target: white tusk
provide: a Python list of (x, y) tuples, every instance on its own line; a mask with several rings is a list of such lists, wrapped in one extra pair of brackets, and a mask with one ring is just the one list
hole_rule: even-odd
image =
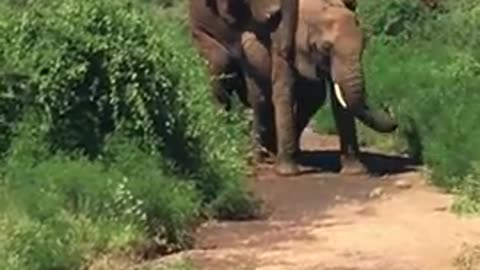
[(346, 109), (347, 108), (347, 104), (343, 97), (343, 95), (341, 89), (341, 88), (338, 83), (335, 83), (334, 86), (334, 90), (336, 97), (338, 100), (341, 106)]

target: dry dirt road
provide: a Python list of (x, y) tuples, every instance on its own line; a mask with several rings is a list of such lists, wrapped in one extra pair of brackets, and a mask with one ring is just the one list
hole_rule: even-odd
[(307, 162), (323, 171), (290, 178), (279, 178), (268, 169), (260, 169), (253, 185), (258, 196), (263, 199), (269, 211), (264, 219), (254, 221), (209, 223), (200, 228), (197, 235), (198, 241), (196, 249), (177, 255), (191, 262), (200, 270), (418, 270), (442, 270), (453, 269), (452, 262), (464, 243), (480, 244), (480, 218), (461, 218), (448, 211), (453, 198), (424, 183), (420, 172), (407, 159), (370, 153), (364, 157), (377, 176), (342, 176), (335, 172), (337, 141), (335, 137), (320, 136), (307, 130), (302, 140), (302, 148), (308, 152)]

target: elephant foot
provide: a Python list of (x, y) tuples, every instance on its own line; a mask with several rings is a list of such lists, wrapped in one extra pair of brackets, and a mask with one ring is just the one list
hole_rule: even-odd
[(341, 159), (341, 164), (342, 168), (341, 169), (340, 174), (345, 175), (358, 175), (367, 174), (368, 170), (366, 166), (362, 163), (358, 157), (348, 157), (342, 156)]
[(277, 161), (277, 163), (275, 165), (275, 173), (280, 176), (294, 176), (300, 174), (300, 170), (297, 164), (293, 162), (289, 161)]

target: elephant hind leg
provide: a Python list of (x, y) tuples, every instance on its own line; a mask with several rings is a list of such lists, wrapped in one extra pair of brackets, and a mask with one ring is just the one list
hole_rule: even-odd
[(246, 82), (248, 90), (248, 98), (253, 111), (252, 136), (255, 158), (259, 162), (264, 162), (269, 156), (273, 156), (276, 152), (276, 143), (273, 113), (273, 104), (264, 93), (265, 85), (260, 82), (250, 75), (246, 75)]
[(200, 55), (207, 61), (208, 70), (211, 81), (211, 87), (212, 95), (216, 104), (228, 111), (231, 107), (230, 92), (227, 86), (234, 80), (241, 80), (239, 74), (235, 68), (235, 63), (233, 57), (230, 56), (226, 48), (212, 37), (203, 31), (197, 29), (192, 31), (192, 36), (193, 42), (198, 50)]
[(253, 110), (253, 128), (252, 132), (256, 154), (260, 162), (266, 154), (262, 147), (270, 154), (276, 153), (275, 126), (273, 106), (271, 95), (270, 60), (269, 52), (266, 45), (256, 38), (255, 34), (247, 32), (242, 35), (242, 46), (244, 58), (242, 63), (242, 67), (245, 75), (245, 79), (247, 86), (248, 98)]

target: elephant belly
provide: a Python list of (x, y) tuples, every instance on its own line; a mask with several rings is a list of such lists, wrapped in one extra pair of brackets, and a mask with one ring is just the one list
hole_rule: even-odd
[[(319, 104), (315, 106), (321, 106), (325, 102), (326, 96), (326, 85), (325, 80), (319, 79), (313, 80), (303, 77), (297, 77), (295, 84), (295, 97), (303, 102), (308, 103)], [(303, 106), (300, 103), (299, 106)]]
[(326, 98), (326, 86), (324, 80), (310, 80), (306, 78), (297, 78), (295, 85), (295, 94), (296, 112), (296, 116), (298, 136), (300, 136), (304, 129), (308, 124), (312, 118), (325, 102)]

